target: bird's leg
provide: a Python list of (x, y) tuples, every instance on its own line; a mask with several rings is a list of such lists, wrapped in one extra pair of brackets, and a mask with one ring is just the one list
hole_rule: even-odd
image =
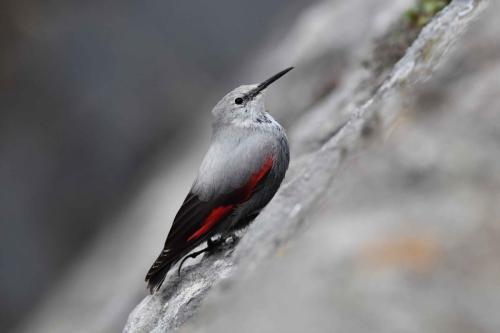
[[(241, 238), (235, 232), (231, 232), (223, 235), (219, 235), (213, 238), (207, 239), (207, 247), (198, 251), (192, 253), (183, 258), (179, 265), (178, 270), (178, 275), (180, 276), (182, 266), (187, 259), (191, 258), (195, 258), (201, 254), (206, 252), (213, 253), (223, 248), (225, 244), (229, 244), (232, 246), (236, 245)], [(230, 238), (230, 242), (228, 241)]]
[(238, 233), (233, 231), (229, 231), (227, 232), (222, 234), (218, 236), (214, 239), (211, 239), (207, 240), (208, 249), (207, 250), (212, 253), (222, 249), (226, 249), (227, 248), (232, 247), (237, 244), (241, 237), (236, 234)]
[(191, 258), (195, 258), (199, 255), (206, 252), (213, 252), (219, 248), (222, 243), (224, 243), (225, 239), (224, 239), (220, 236), (214, 239), (210, 238), (207, 241), (207, 247), (201, 250), (192, 253), (183, 258), (181, 262), (180, 263), (178, 270), (178, 274), (180, 277), (180, 272), (183, 264), (187, 259)]
[(219, 248), (221, 244), (223, 244), (225, 240), (222, 236), (223, 235), (219, 235), (214, 238), (215, 239), (209, 238), (207, 241), (207, 251), (213, 252)]
[(237, 235), (236, 231), (231, 234), (231, 238), (233, 246), (237, 244), (241, 238), (241, 235)]
[(228, 232), (222, 236), (223, 240), (224, 240), (223, 243), (226, 244), (233, 246), (235, 246), (239, 241), (241, 237), (242, 236), (238, 236), (236, 231), (232, 231)]
[(191, 258), (195, 258), (199, 255), (205, 252), (207, 252), (209, 251), (209, 247), (207, 245), (207, 247), (203, 249), (192, 253), (183, 258), (178, 268), (178, 274), (180, 277), (180, 272), (183, 264), (187, 259)]

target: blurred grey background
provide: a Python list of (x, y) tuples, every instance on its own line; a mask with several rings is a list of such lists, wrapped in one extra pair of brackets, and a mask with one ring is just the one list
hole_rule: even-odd
[(148, 177), (157, 160), (175, 161), (201, 126), (207, 126), (210, 108), (222, 94), (242, 82), (235, 79), (242, 71), (241, 64), (248, 63), (273, 32), (283, 31), (303, 7), (312, 3), (306, 0), (202, 1), (60, 1), (7, 0), (0, 3), (0, 279), (0, 332), (13, 327), (57, 284), (68, 269), (76, 265), (72, 260), (80, 255), (116, 212), (125, 206), (131, 195)]

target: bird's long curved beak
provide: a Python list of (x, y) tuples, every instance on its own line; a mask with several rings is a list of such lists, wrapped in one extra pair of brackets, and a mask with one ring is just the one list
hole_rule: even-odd
[(295, 67), (289, 67), (285, 69), (274, 75), (261, 83), (255, 88), (249, 92), (248, 96), (250, 99), (254, 97), (267, 88), (271, 84), (279, 79), (294, 68)]

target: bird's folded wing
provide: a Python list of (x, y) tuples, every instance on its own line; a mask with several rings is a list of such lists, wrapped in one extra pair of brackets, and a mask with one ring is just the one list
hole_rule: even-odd
[(193, 190), (188, 194), (176, 216), (165, 243), (165, 247), (147, 274), (146, 279), (147, 280), (165, 267), (174, 263), (184, 255), (206, 239), (206, 235), (216, 228), (218, 224), (231, 214), (238, 205), (248, 200), (263, 181), (271, 169), (273, 164), (273, 160), (272, 156), (268, 156), (260, 160), (259, 167), (253, 170), (251, 168), (246, 175), (240, 173), (239, 176), (245, 176), (245, 181), (236, 189), (228, 187), (226, 191), (221, 191), (217, 194), (211, 195), (207, 199), (203, 200), (200, 195)]

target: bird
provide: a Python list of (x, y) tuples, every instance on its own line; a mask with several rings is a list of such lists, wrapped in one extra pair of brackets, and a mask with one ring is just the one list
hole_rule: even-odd
[[(294, 68), (290, 67), (281, 71), (259, 84), (242, 85), (226, 94), (212, 109), (212, 133), (208, 150), (201, 163), (197, 177), (175, 217), (162, 250), (147, 273), (145, 280), (151, 294), (160, 289), (170, 268), (184, 257), (193, 257), (220, 245), (221, 242), (248, 226), (275, 195), (281, 184), (288, 168), (290, 157), (288, 141), (284, 128), (266, 111), (263, 93), (273, 83)], [(206, 241), (208, 248), (186, 256), (194, 249)], [(182, 264), (183, 260), (179, 267), (179, 275)]]

